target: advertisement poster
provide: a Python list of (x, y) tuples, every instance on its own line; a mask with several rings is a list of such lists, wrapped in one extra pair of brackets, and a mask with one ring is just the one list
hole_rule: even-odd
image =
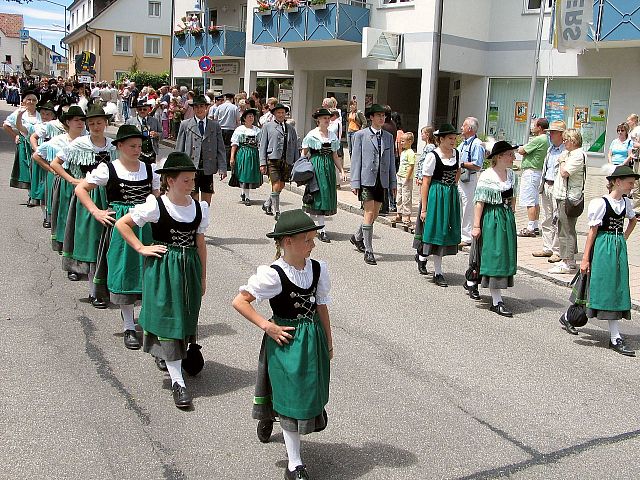
[(591, 113), (590, 122), (605, 122), (607, 117), (608, 105), (608, 101), (597, 101), (593, 100), (591, 104)]
[(566, 94), (562, 93), (548, 93), (546, 97), (545, 104), (545, 116), (550, 123), (554, 121), (564, 121), (566, 106)]
[(582, 124), (589, 122), (589, 107), (583, 106), (576, 106), (574, 110), (574, 128), (580, 129)]
[(523, 123), (527, 123), (528, 111), (528, 102), (524, 101), (516, 101), (515, 104), (515, 109), (514, 116), (515, 122)]
[(588, 123), (582, 123), (580, 128), (581, 134), (583, 138), (583, 144), (582, 148), (587, 152), (595, 142), (595, 125), (592, 123), (586, 122)]
[(494, 136), (497, 134), (499, 117), (499, 111), (497, 106), (490, 106), (488, 116), (488, 136)]

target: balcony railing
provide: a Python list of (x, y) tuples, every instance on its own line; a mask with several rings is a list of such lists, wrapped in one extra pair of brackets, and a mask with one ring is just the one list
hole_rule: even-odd
[(211, 32), (207, 29), (200, 33), (196, 34), (187, 30), (181, 35), (174, 34), (173, 43), (173, 58), (198, 58), (205, 55), (209, 56), (213, 58), (220, 57), (242, 58), (245, 56), (246, 38), (246, 33), (241, 31), (237, 27), (223, 26), (216, 26), (215, 31)]
[(356, 1), (338, 0), (332, 1), (328, 0), (325, 4), (315, 5), (302, 1), (299, 6), (291, 9), (274, 9), (261, 11), (258, 7), (253, 12), (253, 23), (252, 40), (253, 44), (281, 46), (287, 48), (307, 46), (338, 45), (345, 45), (357, 43), (362, 43), (363, 29), (369, 26), (370, 16), (369, 6), (364, 2)]
[(592, 0), (594, 7), (594, 32), (589, 34), (590, 38), (600, 42), (640, 41), (640, 3), (636, 0)]

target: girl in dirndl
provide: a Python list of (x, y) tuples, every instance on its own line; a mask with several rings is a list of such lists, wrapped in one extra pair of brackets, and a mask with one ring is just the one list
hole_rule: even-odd
[[(113, 228), (114, 223), (136, 205), (144, 203), (150, 194), (159, 196), (160, 178), (155, 171), (155, 165), (146, 164), (139, 160), (144, 135), (133, 125), (122, 125), (118, 130), (117, 135), (112, 142), (118, 150), (118, 159), (108, 163), (102, 163), (85, 177), (75, 189), (75, 194), (83, 205), (104, 228), (100, 242), (94, 282), (101, 290), (96, 296), (101, 299), (109, 296), (112, 303), (120, 306), (123, 327), (125, 348), (136, 350), (141, 347), (136, 334), (134, 319), (134, 304), (141, 299), (142, 285), (143, 257), (131, 248), (124, 240), (117, 229)], [(105, 187), (108, 209), (103, 210), (97, 207), (91, 198), (90, 192), (99, 187)], [(147, 224), (143, 228), (134, 227), (134, 232), (142, 244), (148, 245), (152, 243), (151, 225)]]
[[(622, 165), (615, 168), (612, 174), (606, 177), (609, 183), (610, 194), (592, 200), (588, 207), (588, 219), (589, 229), (580, 269), (582, 273), (590, 272), (587, 308), (587, 317), (608, 321), (610, 334), (609, 347), (617, 352), (626, 356), (635, 356), (635, 351), (625, 345), (619, 330), (619, 319), (631, 319), (631, 301), (629, 285), (629, 271), (626, 241), (633, 231), (637, 221), (629, 195), (640, 175), (636, 174), (629, 166)], [(629, 221), (625, 230), (624, 226), (625, 217)]]
[(318, 127), (310, 131), (302, 141), (302, 156), (310, 156), (310, 161), (314, 167), (318, 190), (312, 192), (308, 203), (303, 200), (303, 211), (307, 212), (320, 228), (318, 235), (321, 242), (331, 243), (325, 229), (325, 217), (335, 215), (337, 211), (337, 186), (336, 169), (340, 170), (342, 179), (347, 180), (344, 171), (338, 152), (341, 146), (337, 135), (328, 129), (331, 122), (331, 112), (325, 108), (321, 108), (313, 113), (313, 118), (318, 122)]
[[(435, 150), (437, 141), (435, 136), (433, 135), (434, 129), (432, 126), (426, 126), (421, 129), (421, 138), (425, 145), (416, 165), (415, 170), (416, 185), (421, 188), (423, 179), (422, 168), (427, 154)], [(423, 253), (423, 230), (424, 226), (420, 215), (416, 215), (413, 245), (412, 246), (416, 251), (415, 259), (419, 274), (424, 275), (428, 275), (427, 266), (427, 258)], [(422, 212), (422, 203), (420, 198), (418, 212)]]
[[(420, 217), (423, 222), (423, 248), (422, 253), (423, 257), (433, 256), (434, 270), (433, 282), (438, 286), (447, 287), (448, 285), (442, 273), (442, 256), (456, 255), (461, 238), (461, 220), (459, 196), (457, 186), (460, 176), (460, 166), (455, 143), (459, 133), (451, 124), (445, 124), (433, 134), (439, 139), (439, 146), (425, 157), (422, 168), (421, 209)], [(426, 259), (424, 265), (426, 270)]]
[[(260, 266), (233, 301), (233, 306), (238, 312), (265, 332), (262, 343), (252, 418), (260, 420), (259, 429), (264, 425), (266, 436), (259, 431), (259, 439), (264, 442), (268, 441), (275, 415), (279, 417), (288, 456), (288, 464), (284, 475), (285, 479), (310, 478), (300, 456), (300, 435), (324, 430), (327, 423), (326, 406), (329, 397), (330, 361), (333, 356), (333, 343), (328, 309), (330, 282), (326, 264), (309, 258), (314, 246), (314, 239), (319, 226), (301, 210), (290, 210), (282, 213), (272, 233), (266, 235), (276, 241), (276, 260), (271, 266)], [(269, 300), (273, 315), (269, 321), (256, 311), (251, 303), (255, 301)]]
[(262, 175), (260, 171), (260, 166), (258, 148), (260, 137), (260, 129), (254, 125), (257, 117), (257, 110), (253, 109), (247, 109), (242, 114), (240, 119), (242, 124), (236, 128), (232, 136), (231, 141), (230, 167), (238, 181), (238, 187), (242, 188), (241, 198), (241, 202), (247, 206), (251, 206), (250, 194), (250, 190), (259, 188), (262, 184)]
[[(36, 107), (38, 100), (37, 94), (33, 91), (25, 91), (23, 94), (22, 105), (5, 119), (3, 126), (4, 129), (14, 141), (16, 145), (16, 149), (13, 166), (10, 179), (10, 186), (15, 188), (24, 189), (30, 189), (31, 179), (31, 173), (30, 168), (32, 151), (26, 127), (26, 125), (40, 123), (41, 119), (40, 114), (36, 111)], [(18, 130), (18, 121), (20, 121), (24, 127), (22, 131)], [(26, 205), (31, 206), (30, 199)]]
[[(195, 341), (201, 300), (206, 290), (206, 269), (207, 255), (204, 234), (209, 223), (208, 202), (196, 202), (191, 196), (195, 183), (196, 168), (188, 155), (178, 152), (172, 152), (157, 173), (161, 174), (161, 190), (165, 192), (161, 197), (148, 196), (145, 203), (137, 205), (116, 222), (116, 227), (126, 242), (144, 258), (142, 286), (142, 306), (138, 323), (143, 329), (143, 350), (155, 357), (158, 368), (167, 369), (171, 377), (173, 399), (177, 408), (189, 408), (193, 403), (186, 387), (182, 372), (183, 359), (187, 358), (187, 345)], [(143, 228), (147, 223), (151, 223), (152, 243), (146, 246), (135, 233), (134, 228)]]
[[(514, 213), (515, 205), (515, 175), (512, 168), (515, 157), (514, 151), (519, 147), (504, 141), (497, 141), (488, 157), (493, 165), (479, 176), (474, 198), (475, 205), (472, 237), (476, 240), (472, 248), (479, 249), (480, 266), (479, 273), (482, 288), (489, 288), (492, 299), (491, 311), (506, 317), (514, 316), (505, 306), (502, 299), (501, 290), (513, 286), (517, 267), (517, 239)], [(463, 285), (473, 300), (480, 300), (477, 281), (467, 280)]]

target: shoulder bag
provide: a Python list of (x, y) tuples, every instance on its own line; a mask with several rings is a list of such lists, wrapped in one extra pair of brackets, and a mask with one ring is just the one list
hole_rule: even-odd
[(568, 195), (569, 191), (568, 182), (569, 178), (566, 179), (566, 189), (567, 191), (565, 201), (565, 213), (567, 217), (573, 218), (577, 218), (583, 213), (584, 209), (584, 189), (586, 181), (586, 172), (587, 168), (586, 161), (586, 157), (583, 153), (583, 181), (582, 190), (579, 199), (575, 200), (571, 200)]

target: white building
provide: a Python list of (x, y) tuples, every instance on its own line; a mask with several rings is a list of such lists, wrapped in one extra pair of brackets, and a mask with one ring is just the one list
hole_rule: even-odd
[(19, 14), (0, 13), (0, 61), (2, 64), (1, 70), (2, 74), (10, 74), (17, 73), (22, 71), (22, 63), (24, 51), (20, 38), (20, 30), (24, 27), (23, 16)]

